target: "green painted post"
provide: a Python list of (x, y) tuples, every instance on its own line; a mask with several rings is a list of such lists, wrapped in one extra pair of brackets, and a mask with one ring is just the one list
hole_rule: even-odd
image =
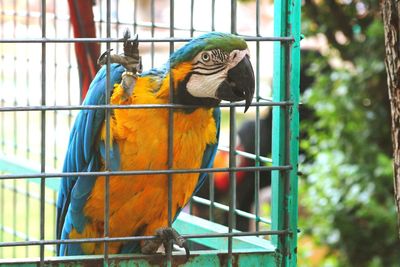
[(299, 98), (300, 52), (300, 9), (301, 1), (297, 0), (278, 0), (274, 2), (275, 6), (275, 11), (274, 26), (275, 36), (290, 36), (294, 38), (294, 42), (289, 44), (281, 42), (274, 45), (274, 78), (273, 101), (289, 101), (293, 105), (282, 107), (273, 107), (273, 155), (272, 157), (274, 166), (291, 164), (292, 168), (290, 171), (283, 172), (273, 171), (272, 176), (272, 230), (282, 230), (287, 229), (290, 233), (286, 236), (274, 236), (272, 239), (273, 244), (277, 247), (277, 251), (281, 256), (282, 262), (282, 266), (296, 266), (297, 260), (297, 247), (298, 191), (298, 179), (297, 175), (298, 169), (299, 123)]

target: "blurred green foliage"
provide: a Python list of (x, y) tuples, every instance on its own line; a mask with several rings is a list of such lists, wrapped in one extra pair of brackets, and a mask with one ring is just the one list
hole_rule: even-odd
[(306, 76), (315, 79), (305, 91), (302, 99), (307, 111), (303, 112), (301, 149), (305, 156), (300, 168), (304, 175), (300, 182), (300, 204), (303, 208), (300, 217), (300, 228), (307, 234), (311, 235), (316, 243), (328, 246), (330, 252), (321, 266), (400, 266), (400, 244), (396, 227), (396, 212), (394, 203), (392, 171), (392, 153), (390, 129), (391, 124), (384, 61), (384, 35), (378, 0), (340, 1), (325, 1), (305, 0), (303, 5), (302, 32), (308, 38), (324, 35), (329, 47), (322, 54), (314, 53), (306, 53), (302, 55), (303, 66), (307, 65)]

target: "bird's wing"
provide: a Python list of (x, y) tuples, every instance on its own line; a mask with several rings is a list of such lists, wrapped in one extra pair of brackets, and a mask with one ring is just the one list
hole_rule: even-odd
[[(88, 172), (99, 171), (101, 163), (101, 154), (104, 154), (104, 142), (100, 142), (99, 134), (105, 117), (105, 109), (85, 109), (80, 111), (76, 119), (71, 133), (64, 163), (63, 172)], [(83, 208), (96, 180), (96, 176), (78, 176), (73, 176), (63, 177), (59, 188), (57, 204), (57, 238), (67, 239), (73, 227), (79, 232), (83, 230), (86, 220), (83, 212)], [(105, 99), (106, 93), (106, 66), (103, 66), (94, 79), (91, 84), (83, 105), (102, 105), (106, 103)], [(120, 83), (122, 74), (125, 69), (120, 65), (110, 64), (110, 89), (116, 83)], [(116, 169), (119, 165), (119, 155), (118, 146), (113, 146), (113, 150), (110, 151), (111, 165), (111, 169)], [(58, 253), (63, 254), (63, 244)]]
[[(216, 124), (217, 133), (216, 134), (216, 138), (217, 142), (213, 144), (208, 144), (205, 149), (202, 161), (201, 168), (211, 168), (213, 165), (215, 156), (217, 151), (219, 138), (220, 128), (220, 108), (216, 107), (213, 112), (213, 116)], [(208, 173), (202, 173), (199, 175), (199, 179), (193, 194), (194, 194), (200, 189), (208, 175)]]

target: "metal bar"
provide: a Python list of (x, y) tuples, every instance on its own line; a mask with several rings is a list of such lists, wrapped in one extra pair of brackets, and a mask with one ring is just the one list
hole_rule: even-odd
[[(209, 179), (209, 196), (210, 200), (209, 213), (209, 220), (213, 222), (214, 222), (215, 206), (214, 207), (215, 195), (215, 190), (214, 179), (214, 175), (208, 175)], [(215, 31), (215, 0), (212, 0), (211, 3), (211, 31)]]
[(138, 33), (137, 32), (137, 25), (138, 27), (137, 20), (137, 0), (134, 0), (134, 9), (133, 18), (134, 22), (133, 23), (134, 34)]
[[(191, 109), (195, 107), (201, 107), (193, 105), (171, 104), (148, 104), (126, 105), (113, 105), (108, 104), (104, 105), (84, 105), (86, 106), (79, 105), (75, 105), (65, 106), (61, 105), (55, 106), (28, 106), (4, 107), (0, 107), (0, 112), (28, 111), (43, 111), (66, 110), (81, 110), (104, 109), (142, 109), (149, 108), (154, 109), (158, 108)], [(253, 103), (250, 105), (251, 107), (262, 106), (290, 106), (294, 104), (290, 101), (281, 101), (279, 102), (265, 102)], [(246, 105), (243, 103), (222, 103), (219, 107), (243, 107)]]
[[(58, 66), (57, 61), (57, 45), (54, 45), (54, 55), (53, 53), (54, 61), (54, 84), (57, 84), (57, 70)], [(53, 140), (53, 168), (57, 168), (57, 143), (55, 137)], [(57, 19), (56, 2), (57, 1), (53, 0), (53, 6), (54, 12), (53, 25), (55, 34), (57, 35)], [(54, 135), (56, 135), (57, 124), (57, 120), (59, 111), (55, 109), (53, 119), (53, 127)], [(54, 89), (55, 92), (53, 101), (54, 105), (57, 105), (57, 89)]]
[(194, 29), (194, 0), (191, 0), (190, 7), (190, 35), (192, 38), (195, 30)]
[[(297, 41), (292, 44), (275, 44), (274, 51), (274, 80), (273, 101), (288, 100), (292, 101), (294, 105), (290, 107), (273, 107), (273, 165), (277, 165), (294, 163), (292, 170), (280, 172), (276, 171), (272, 172), (272, 198), (273, 202), (272, 209), (272, 229), (276, 230), (283, 229), (297, 229), (297, 171), (298, 149), (298, 120), (299, 86), (300, 16), (300, 1), (289, 1), (277, 0), (275, 3), (275, 9), (274, 13), (279, 15), (275, 18), (274, 32), (276, 36), (292, 35)], [(297, 231), (292, 234), (284, 237), (272, 237), (272, 242), (277, 246), (277, 250), (282, 256), (282, 266), (296, 266), (297, 254)]]
[[(229, 112), (229, 168), (233, 168), (236, 167), (236, 157), (235, 152), (236, 146), (236, 110), (235, 106), (231, 106)], [(230, 193), (229, 203), (228, 231), (230, 234), (236, 226), (236, 219), (235, 215), (236, 205), (236, 172), (229, 172), (229, 195)], [(231, 33), (237, 33), (236, 20), (236, 13), (237, 11), (236, 0), (231, 0)], [(233, 241), (230, 236), (228, 239), (228, 266), (233, 266), (233, 258), (232, 254), (233, 246)]]
[[(0, 221), (0, 225), (3, 226), (4, 226), (5, 210), (4, 208), (5, 204), (5, 199), (4, 194), (5, 196), (4, 189), (4, 185), (5, 181), (4, 180), (0, 180), (0, 214), (1, 212)], [(0, 231), (0, 240), (4, 240), (4, 232), (2, 231)], [(0, 257), (3, 258), (3, 249), (0, 249)]]
[[(155, 5), (154, 0), (151, 0), (150, 12), (151, 14), (151, 37), (154, 38), (155, 30)], [(154, 42), (151, 42), (151, 47), (150, 51), (151, 55), (151, 66), (153, 69), (154, 65), (154, 54), (155, 50), (154, 49)]]
[[(250, 153), (246, 152), (236, 149), (234, 150), (235, 154), (246, 158), (254, 160), (258, 160), (259, 162), (268, 163), (272, 163), (272, 160), (273, 159), (261, 156), (256, 157), (258, 156), (255, 154)], [(220, 147), (219, 145), (218, 150), (229, 152), (229, 148), (221, 146)]]
[[(15, 192), (13, 195), (12, 212), (13, 210), (12, 217), (12, 221), (13, 229), (16, 229), (16, 217), (17, 207), (16, 209), (17, 201), (17, 195)], [(11, 249), (13, 250), (12, 254), (15, 259), (16, 256), (16, 248), (14, 247)], [(17, 180), (13, 180), (13, 188), (16, 188), (17, 186), (16, 184)], [(17, 239), (17, 236), (14, 235), (13, 238), (14, 243)]]
[(289, 141), (288, 149), (289, 155), (287, 162), (294, 167), (292, 170), (288, 171), (289, 177), (289, 181), (287, 187), (287, 201), (284, 210), (287, 211), (288, 221), (288, 229), (293, 233), (286, 236), (289, 251), (287, 259), (287, 266), (294, 267), (297, 265), (297, 240), (298, 206), (298, 165), (299, 143), (299, 115), (300, 81), (300, 49), (301, 31), (300, 27), (301, 13), (301, 0), (294, 0), (292, 4), (288, 5), (289, 7), (288, 13), (290, 14), (288, 27), (291, 29), (291, 35), (295, 37), (295, 42), (290, 44), (291, 51), (290, 51), (288, 63), (289, 83), (289, 98), (294, 104), (290, 109), (288, 121), (289, 130), (288, 143)]
[[(46, 112), (44, 109), (41, 113), (41, 172), (43, 175), (46, 171)], [(40, 185), (40, 239), (43, 240), (45, 239), (45, 179), (42, 175)], [(46, 42), (43, 42), (41, 49), (41, 62), (42, 66), (41, 71), (41, 105), (44, 106), (46, 105)], [(41, 20), (42, 38), (46, 40), (46, 0), (41, 0)], [(40, 245), (40, 266), (44, 266), (44, 252), (45, 250), (44, 245)]]
[[(173, 158), (174, 136), (174, 110), (170, 108), (168, 110), (168, 168), (169, 170), (173, 168)], [(173, 219), (172, 211), (173, 191), (173, 172), (167, 175), (168, 181), (168, 227), (172, 227)], [(169, 63), (169, 102), (170, 104), (174, 103), (174, 83), (173, 70)], [(174, 0), (169, 0), (170, 7), (170, 11), (169, 32), (170, 38), (174, 38)], [(173, 243), (171, 239), (168, 245), (169, 246), (166, 250), (167, 254), (167, 266), (172, 266), (173, 263), (172, 252)], [(169, 42), (169, 48), (170, 56), (174, 51), (174, 42)]]
[(251, 171), (285, 171), (293, 169), (291, 165), (282, 165), (280, 166), (271, 166), (249, 167), (239, 167), (217, 168), (180, 169), (158, 170), (146, 170), (124, 171), (114, 171), (110, 172), (106, 171), (92, 172), (76, 172), (54, 173), (32, 173), (13, 175), (15, 174), (10, 174), (0, 175), (0, 180), (11, 179), (26, 179), (27, 177), (32, 178), (39, 178), (70, 177), (83, 176), (81, 177), (90, 176), (102, 176), (106, 175), (113, 176), (138, 175), (159, 174), (167, 175), (170, 174), (198, 173), (230, 172)]
[[(95, 43), (122, 43), (126, 40), (122, 38), (16, 38), (14, 39), (4, 38), (0, 39), (0, 43), (74, 43), (78, 42)], [(293, 37), (263, 37), (245, 36), (241, 36), (247, 41), (270, 41), (286, 43), (287, 42), (294, 42)], [(187, 42), (191, 40), (191, 38), (170, 37), (171, 38), (145, 38), (141, 39), (139, 38), (138, 42), (161, 42), (165, 43), (178, 42)], [(133, 38), (128, 40), (133, 41)]]
[[(17, 154), (18, 144), (17, 138), (18, 136), (18, 127), (16, 121), (17, 123), (17, 113), (13, 113), (13, 151), (15, 156)], [(13, 60), (13, 83), (17, 85), (17, 78), (16, 80), (17, 72), (16, 68), (17, 64), (17, 56), (15, 52), (14, 51)], [(14, 39), (16, 37), (16, 33), (17, 23), (15, 14), (13, 14), (13, 26), (14, 28), (13, 35)], [(13, 102), (14, 106), (18, 105), (17, 104), (17, 97), (15, 94)], [(16, 7), (17, 3), (18, 2), (14, 1), (13, 6), (15, 11), (17, 9)], [(15, 251), (13, 251), (14, 255)]]
[[(236, 209), (235, 212), (235, 214), (249, 219), (258, 220), (266, 224), (271, 224), (271, 221), (266, 219), (267, 218), (260, 217), (258, 218), (254, 215), (248, 212), (243, 211), (238, 209)], [(194, 202), (209, 206), (211, 205), (211, 201), (197, 196), (194, 196), (192, 197)], [(216, 202), (214, 202), (213, 205), (217, 208), (224, 211), (229, 211), (229, 206)]]
[[(26, 186), (25, 191), (26, 189), (25, 196), (25, 202), (26, 208), (27, 214), (26, 212), (25, 226), (25, 230), (26, 236), (25, 241), (28, 241), (29, 239), (29, 235), (30, 229), (29, 225), (30, 225), (29, 221), (30, 215), (29, 217), (30, 207), (30, 183), (27, 181), (25, 181), (26, 185), (24, 186)], [(28, 257), (29, 255), (29, 251), (27, 246), (25, 249), (25, 257)]]
[[(68, 64), (67, 65), (67, 89), (68, 87), (67, 94), (67, 102), (68, 106), (71, 106), (71, 90), (69, 90), (71, 87), (71, 72), (72, 68), (71, 59), (71, 45), (67, 45)], [(70, 130), (71, 128), (73, 116), (71, 110), (69, 110), (68, 113), (68, 124)], [(68, 38), (70, 38), (71, 33), (71, 29), (72, 27), (70, 22), (68, 25)], [(83, 102), (82, 95), (80, 95), (80, 103), (82, 103)]]
[[(188, 260), (182, 252), (178, 252), (174, 253), (174, 258), (176, 261), (177, 266), (185, 267), (194, 266), (222, 266), (227, 260), (227, 254), (223, 251), (207, 251), (197, 251), (192, 253)], [(146, 255), (138, 254), (128, 255), (110, 255), (110, 266), (141, 266), (145, 267), (154, 266), (164, 266), (164, 255), (160, 254)], [(242, 266), (274, 266), (276, 261), (276, 254), (270, 251), (266, 252), (257, 252), (251, 253), (247, 250), (236, 251), (233, 255), (235, 262), (240, 262)], [(72, 257), (56, 257), (47, 259), (46, 264), (50, 266), (102, 266), (102, 258), (97, 255), (94, 255), (89, 257), (80, 256)], [(13, 266), (24, 267), (31, 267), (37, 265), (37, 259), (28, 259), (25, 261), (16, 260), (12, 261), (8, 260), (0, 262), (1, 267)]]
[(212, 0), (211, 5), (212, 10), (211, 21), (211, 30), (214, 31), (215, 31), (215, 0)]
[[(193, 24), (194, 26), (194, 0), (191, 0), (190, 3), (190, 37), (193, 37), (194, 29)], [(189, 213), (192, 214), (193, 214), (193, 208), (192, 201), (190, 201), (189, 204)]]
[[(260, 205), (259, 201), (260, 179), (260, 172), (256, 171), (254, 174), (254, 200), (255, 218), (256, 216), (255, 225), (255, 230), (259, 232), (259, 221)], [(263, 162), (260, 155), (260, 111), (258, 105), (256, 108), (255, 131), (255, 159), (254, 157), (256, 167), (260, 166), (260, 162)], [(259, 102), (260, 100), (260, 42), (257, 41), (256, 44), (256, 86), (256, 101)], [(256, 0), (256, 35), (259, 36), (260, 34), (260, 1)]]
[[(152, 240), (156, 240), (160, 238), (157, 236), (132, 236), (128, 237), (112, 237), (94, 238), (90, 238), (55, 240), (34, 240), (28, 241), (6, 242), (0, 242), (0, 247), (27, 246), (39, 246), (62, 244), (70, 244), (93, 243), (99, 243), (122, 242), (135, 241)], [(249, 232), (239, 232), (217, 233), (198, 234), (182, 235), (182, 237), (186, 239), (201, 238), (231, 237), (230, 238), (242, 236), (282, 236), (292, 233), (288, 230), (267, 230), (269, 231)]]
[[(105, 174), (104, 211), (104, 236), (106, 239), (109, 235), (109, 226), (110, 204), (110, 198), (109, 200), (110, 192), (110, 176)], [(105, 120), (106, 134), (105, 147), (106, 151), (105, 160), (105, 170), (108, 172), (110, 169), (110, 109), (105, 109)], [(106, 43), (107, 58), (106, 75), (105, 100), (105, 104), (109, 104), (110, 98), (111, 87), (110, 80), (110, 43)], [(106, 33), (108, 39), (111, 35), (111, 0), (106, 0)], [(109, 262), (109, 246), (108, 242), (104, 242), (104, 266), (108, 266)]]
[[(280, 108), (273, 108), (272, 141), (272, 152), (273, 166), (284, 164), (286, 155), (285, 144), (285, 132), (286, 128), (285, 121), (285, 110)], [(272, 230), (284, 229), (283, 213), (284, 201), (284, 172), (275, 171), (271, 173), (272, 197)], [(286, 99), (285, 94), (285, 88), (286, 84), (285, 77), (285, 61), (286, 47), (282, 44), (275, 44), (274, 49), (273, 93), (273, 101)], [(276, 0), (274, 3), (274, 31), (276, 36), (281, 36), (286, 34), (286, 23), (287, 11), (286, 0)], [(284, 239), (272, 237), (272, 243), (276, 246), (278, 251), (282, 256), (284, 253)]]
[[(1, 114), (1, 121), (0, 119), (1, 127), (1, 148), (3, 152), (5, 148), (5, 133), (4, 128), (5, 130), (4, 124), (5, 118), (4, 114)], [(1, 29), (0, 33), (1, 35), (1, 39), (4, 39), (4, 24), (5, 26), (4, 20), (4, 16), (0, 16), (1, 20), (0, 22), (1, 24)], [(1, 50), (1, 66), (4, 66), (4, 46), (0, 46)], [(1, 75), (2, 89), (3, 87), (3, 82), (5, 79), (4, 69), (5, 68), (1, 67)], [(2, 0), (0, 3), (1, 10), (4, 10), (4, 4)], [(1, 106), (2, 108), (5, 104), (5, 101), (2, 97), (1, 102)]]

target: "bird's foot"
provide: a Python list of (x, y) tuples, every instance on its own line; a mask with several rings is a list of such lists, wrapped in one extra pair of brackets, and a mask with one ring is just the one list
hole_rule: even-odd
[(156, 230), (156, 235), (160, 238), (156, 240), (148, 240), (144, 241), (143, 246), (142, 244), (141, 250), (143, 254), (153, 254), (157, 251), (162, 243), (164, 247), (167, 255), (169, 249), (171, 248), (170, 243), (176, 244), (180, 247), (185, 249), (186, 255), (186, 259), (188, 259), (190, 255), (190, 253), (187, 242), (186, 241), (175, 229), (166, 227), (167, 228), (160, 228)]
[(127, 70), (129, 72), (139, 73), (142, 71), (141, 60), (139, 53), (138, 44), (139, 46), (138, 37), (137, 33), (133, 39), (134, 40), (130, 40), (131, 36), (129, 29), (126, 29), (124, 33), (124, 53), (120, 55), (114, 54), (110, 54), (112, 49), (105, 52), (98, 58), (98, 64), (103, 65), (107, 64), (108, 56), (110, 59), (110, 63), (115, 63), (123, 65)]
[(135, 35), (134, 40), (129, 40), (131, 36), (130, 32), (127, 28), (124, 33), (124, 53), (120, 55), (114, 54), (110, 54), (112, 49), (103, 53), (98, 59), (98, 65), (106, 65), (109, 57), (110, 63), (114, 63), (121, 64), (126, 70), (122, 75), (122, 81), (121, 85), (123, 88), (126, 96), (130, 96), (136, 83), (137, 73), (141, 73), (142, 69), (142, 65), (141, 58), (139, 54), (138, 45), (138, 35)]

